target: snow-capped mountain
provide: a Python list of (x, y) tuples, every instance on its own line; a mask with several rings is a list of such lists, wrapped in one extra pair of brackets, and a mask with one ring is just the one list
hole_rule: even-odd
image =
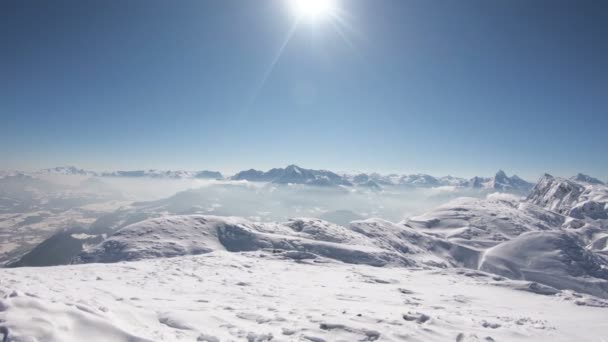
[(352, 183), (356, 185), (360, 185), (368, 183), (369, 181), (373, 181), (375, 183), (380, 186), (393, 186), (398, 184), (400, 176), (396, 174), (384, 175), (377, 173), (372, 173), (368, 174), (364, 173), (353, 175), (346, 174), (342, 176)]
[(368, 180), (368, 181), (356, 184), (360, 187), (365, 188), (366, 188), (377, 191), (382, 189), (381, 185), (376, 181), (372, 180)]
[[(284, 168), (274, 168), (266, 172), (253, 169), (241, 171), (228, 179), (235, 180), (246, 180), (252, 182), (268, 182), (276, 184), (299, 184), (319, 186), (358, 186), (375, 190), (390, 186), (399, 186), (415, 188), (430, 188), (444, 186), (451, 186), (461, 188), (467, 187), (504, 192), (527, 193), (533, 185), (515, 175), (509, 178), (503, 171), (499, 171), (494, 177), (475, 177), (469, 180), (453, 176), (437, 177), (421, 173), (417, 174), (401, 175), (396, 174), (382, 175), (378, 173), (362, 173), (354, 175), (346, 174), (338, 174), (331, 171), (308, 169), (294, 165), (290, 165)], [(214, 171), (156, 170), (158, 169), (95, 172), (71, 166), (65, 166), (40, 170), (34, 174), (89, 176), (123, 178), (187, 179), (223, 179), (224, 177), (220, 172)], [(591, 177), (578, 174), (577, 178), (585, 177), (584, 182), (596, 183), (600, 181)]]
[(242, 171), (240, 172), (231, 177), (232, 180), (245, 180), (255, 182), (267, 182), (272, 181), (272, 178), (265, 172), (253, 169), (248, 169), (250, 170)]
[(511, 177), (507, 176), (504, 171), (499, 170), (494, 177), (474, 177), (468, 180), (463, 178), (451, 176), (436, 177), (426, 174), (397, 175), (393, 174), (384, 176), (376, 173), (368, 174), (364, 173), (349, 177), (350, 181), (355, 184), (363, 184), (370, 180), (372, 180), (380, 185), (389, 186), (402, 186), (420, 188), (430, 188), (444, 186), (451, 186), (461, 188), (467, 187), (486, 190), (490, 190), (502, 192), (527, 193), (534, 185), (526, 181), (515, 175)]
[(494, 177), (489, 178), (477, 177), (472, 178), (468, 183), (468, 186), (475, 188), (488, 189), (503, 192), (511, 192), (527, 194), (534, 185), (534, 184), (528, 182), (515, 175), (508, 177), (504, 171), (499, 170)]
[(213, 171), (195, 171), (173, 170), (162, 170), (150, 169), (148, 170), (118, 171), (102, 172), (99, 176), (106, 177), (113, 177), (136, 178), (153, 178), (176, 179), (201, 178), (218, 179), (224, 178), (221, 173)]
[(439, 183), (443, 186), (466, 187), (467, 186), (469, 182), (465, 179), (460, 177), (456, 177), (449, 175), (439, 178)]
[(89, 176), (96, 176), (97, 174), (96, 172), (82, 169), (72, 166), (60, 166), (58, 167), (43, 169), (37, 172), (37, 174), (63, 175), (68, 175)]
[(111, 171), (99, 172), (82, 169), (72, 166), (62, 166), (60, 167), (49, 168), (40, 170), (34, 173), (36, 175), (54, 175), (77, 176), (111, 177), (121, 178), (155, 178), (178, 179), (188, 179), (192, 178), (205, 179), (223, 179), (221, 172), (204, 170), (198, 171), (172, 170), (161, 170), (153, 169), (143, 170)]
[(399, 179), (399, 184), (402, 185), (417, 187), (435, 187), (443, 185), (440, 180), (432, 176), (424, 174), (415, 174), (411, 175), (407, 175), (403, 176)]
[(576, 174), (578, 175), (572, 177), (571, 180), (584, 183), (593, 184), (603, 184), (605, 183), (596, 178), (580, 173)]
[(602, 183), (588, 183), (586, 176), (583, 181), (573, 180), (579, 177), (567, 179), (552, 176), (546, 173), (532, 190), (528, 196), (528, 200), (531, 202), (557, 212), (579, 219), (604, 219), (608, 218), (608, 186)]
[(262, 182), (271, 182), (277, 184), (301, 184), (321, 186), (349, 186), (353, 184), (337, 174), (330, 171), (320, 170), (305, 169), (295, 165), (290, 165), (285, 168), (275, 168), (265, 172), (252, 169), (240, 172), (230, 178), (236, 180), (242, 180)]
[(218, 179), (223, 179), (224, 177), (221, 172), (215, 171), (201, 170), (203, 171), (196, 171), (192, 173), (192, 177), (199, 179), (215, 179), (220, 180)]

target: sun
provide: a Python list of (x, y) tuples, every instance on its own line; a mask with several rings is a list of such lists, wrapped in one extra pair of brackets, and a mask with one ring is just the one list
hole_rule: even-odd
[(291, 0), (292, 5), (293, 9), (297, 16), (302, 17), (306, 17), (312, 19), (317, 19), (325, 17), (332, 15), (335, 10), (335, 0)]

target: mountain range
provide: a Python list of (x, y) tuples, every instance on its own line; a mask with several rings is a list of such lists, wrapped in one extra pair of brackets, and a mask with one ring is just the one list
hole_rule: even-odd
[(190, 178), (197, 179), (220, 179), (224, 178), (221, 172), (204, 170), (198, 171), (172, 170), (164, 170), (150, 169), (146, 170), (110, 171), (98, 172), (79, 168), (72, 166), (61, 166), (57, 167), (44, 169), (35, 172), (35, 174), (50, 175), (69, 175), (84, 176), (107, 177), (142, 178), (155, 178), (178, 179), (186, 179)]
[[(356, 174), (338, 173), (326, 170), (306, 169), (293, 164), (283, 168), (274, 168), (267, 171), (252, 169), (241, 171), (230, 177), (225, 177), (221, 172), (205, 170), (196, 171), (174, 170), (159, 170), (155, 169), (143, 170), (113, 171), (98, 172), (82, 169), (72, 166), (57, 167), (39, 170), (34, 174), (43, 175), (68, 175), (121, 178), (189, 179), (208, 179), (274, 183), (275, 184), (299, 184), (317, 186), (362, 187), (380, 191), (383, 187), (396, 186), (419, 188), (431, 188), (449, 186), (460, 188), (469, 188), (526, 194), (533, 188), (534, 184), (515, 175), (509, 176), (501, 169), (493, 177), (485, 177), (477, 176), (469, 179), (451, 176), (437, 177), (422, 173), (405, 175), (393, 174), (384, 175), (377, 173), (362, 173)], [(602, 180), (580, 173), (569, 180), (589, 184), (604, 184)]]
[(344, 174), (340, 175), (330, 171), (305, 169), (292, 164), (284, 168), (275, 168), (265, 172), (252, 169), (240, 172), (230, 178), (234, 180), (244, 180), (256, 182), (268, 182), (280, 184), (302, 184), (324, 186), (358, 186), (379, 189), (386, 186), (400, 186), (416, 188), (422, 187), (429, 188), (447, 186), (453, 186), (462, 188), (466, 187), (506, 192), (527, 193), (534, 185), (515, 175), (508, 177), (504, 171), (500, 170), (492, 177), (475, 177), (470, 179), (448, 176), (438, 178), (427, 174), (420, 174), (400, 175), (396, 174), (384, 175), (376, 173), (361, 173), (356, 175)]

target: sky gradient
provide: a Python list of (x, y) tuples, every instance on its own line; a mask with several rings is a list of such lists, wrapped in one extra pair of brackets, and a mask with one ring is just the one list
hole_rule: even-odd
[(306, 167), (345, 171), (418, 172), (467, 176), (492, 174), (499, 169), (533, 179), (545, 172), (566, 176), (581, 172), (608, 179), (608, 1), (476, 0), (450, 1), (406, 0), (341, 0), (340, 20), (297, 20), (285, 0), (160, 1), (156, 0), (56, 1), (7, 0), (0, 2), (0, 157), (2, 168), (27, 169), (70, 164), (93, 169), (209, 169), (231, 172), (251, 168), (267, 169), (294, 163)]

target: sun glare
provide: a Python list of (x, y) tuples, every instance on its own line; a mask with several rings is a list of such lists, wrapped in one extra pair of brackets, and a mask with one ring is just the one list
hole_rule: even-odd
[(293, 8), (297, 16), (312, 18), (315, 19), (330, 16), (335, 9), (335, 4), (334, 0), (291, 0)]

